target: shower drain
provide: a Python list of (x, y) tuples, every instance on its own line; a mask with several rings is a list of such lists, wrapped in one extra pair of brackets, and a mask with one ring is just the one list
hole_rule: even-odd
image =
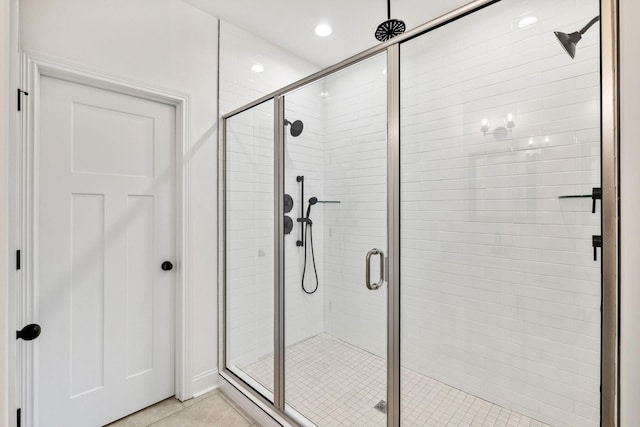
[(383, 413), (387, 414), (387, 404), (385, 400), (382, 400), (378, 403), (373, 407)]

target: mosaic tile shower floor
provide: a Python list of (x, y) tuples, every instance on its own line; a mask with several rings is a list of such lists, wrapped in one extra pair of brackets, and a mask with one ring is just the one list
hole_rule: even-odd
[[(386, 399), (386, 361), (372, 354), (325, 334), (321, 334), (286, 348), (286, 403), (318, 426), (386, 426), (386, 415), (375, 407), (381, 400)], [(402, 402), (401, 421), (403, 426), (427, 426), (431, 427), (458, 426), (474, 426), (552, 427), (541, 422), (489, 402), (408, 369), (402, 368)], [(273, 355), (243, 368), (244, 372), (263, 385), (273, 383)]]

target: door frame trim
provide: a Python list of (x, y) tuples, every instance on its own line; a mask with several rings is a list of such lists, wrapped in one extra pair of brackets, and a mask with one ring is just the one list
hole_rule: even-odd
[[(23, 103), (23, 114), (18, 123), (19, 145), (16, 161), (17, 169), (15, 178), (19, 185), (17, 222), (18, 236), (23, 256), (23, 268), (16, 284), (16, 320), (21, 324), (38, 323), (37, 298), (38, 289), (34, 281), (37, 272), (38, 250), (38, 167), (38, 159), (40, 108), (40, 83), (43, 76), (51, 77), (174, 106), (176, 110), (175, 123), (175, 247), (176, 258), (175, 329), (175, 396), (184, 401), (192, 396), (191, 383), (191, 327), (189, 314), (190, 293), (188, 268), (190, 227), (187, 219), (190, 213), (189, 156), (191, 98), (188, 94), (154, 86), (98, 71), (75, 63), (22, 50), (21, 55), (21, 65), (20, 78), (21, 88), (30, 93), (28, 102)], [(38, 355), (38, 345), (25, 345), (17, 348), (17, 394), (22, 406), (23, 425), (34, 426), (39, 406), (36, 379)]]

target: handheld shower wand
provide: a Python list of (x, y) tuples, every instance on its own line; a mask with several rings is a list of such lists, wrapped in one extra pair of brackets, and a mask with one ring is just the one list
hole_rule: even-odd
[[(316, 292), (319, 286), (319, 282), (314, 250), (313, 239), (313, 222), (310, 217), (312, 207), (318, 203), (336, 204), (341, 202), (340, 201), (330, 200), (320, 200), (316, 197), (309, 198), (306, 214), (303, 218), (299, 218), (298, 221), (302, 223), (304, 228), (303, 233), (303, 239), (300, 246), (304, 246), (304, 264), (302, 273), (301, 284), (302, 290), (307, 294), (312, 294)], [(307, 263), (307, 252), (309, 245), (311, 249), (311, 255), (315, 278), (315, 287), (310, 291), (305, 288), (304, 281)]]
[[(304, 262), (301, 283), (302, 290), (307, 294), (313, 294), (317, 291), (319, 284), (318, 276), (313, 243), (313, 232), (312, 227), (313, 223), (311, 219), (310, 220), (311, 207), (317, 203), (319, 203), (317, 197), (311, 197), (308, 202), (308, 205), (305, 217), (301, 219), (305, 228), (303, 235), (304, 257)], [(311, 255), (315, 278), (315, 287), (310, 291), (305, 288), (304, 281), (307, 263), (307, 249), (310, 243), (311, 249)]]

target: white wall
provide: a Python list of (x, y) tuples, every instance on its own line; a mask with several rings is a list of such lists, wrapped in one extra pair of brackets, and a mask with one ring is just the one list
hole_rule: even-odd
[(640, 67), (640, 55), (637, 43), (640, 38), (640, 28), (638, 24), (640, 17), (640, 3), (635, 0), (620, 0), (620, 80), (621, 94), (620, 101), (621, 113), (620, 136), (621, 245), (620, 249), (621, 263), (621, 288), (620, 299), (621, 303), (620, 390), (620, 427), (635, 425), (640, 418), (640, 341), (640, 265), (638, 261), (640, 252), (640, 223), (639, 219), (640, 205), (640, 169), (637, 164), (640, 157), (640, 145), (638, 137), (640, 133), (640, 122), (638, 118), (640, 107), (640, 83), (637, 78)]
[(190, 394), (214, 385), (217, 377), (217, 326), (216, 217), (216, 192), (211, 183), (216, 183), (216, 171), (217, 25), (217, 19), (179, 0), (136, 1), (118, 0), (107, 2), (96, 0), (54, 0), (45, 2), (25, 0), (20, 2), (20, 42), (23, 49), (72, 62), (123, 78), (189, 94), (191, 98), (191, 139), (188, 143), (188, 156), (184, 161), (189, 163), (191, 174), (189, 178), (191, 199), (189, 223), (189, 264), (185, 266), (189, 273), (189, 318), (192, 359), (187, 362), (190, 366)]
[[(220, 112), (221, 116), (263, 96), (318, 71), (318, 67), (274, 45), (247, 31), (225, 21), (221, 21), (220, 40)], [(264, 70), (260, 72), (252, 71), (252, 66), (256, 64), (262, 65)]]

